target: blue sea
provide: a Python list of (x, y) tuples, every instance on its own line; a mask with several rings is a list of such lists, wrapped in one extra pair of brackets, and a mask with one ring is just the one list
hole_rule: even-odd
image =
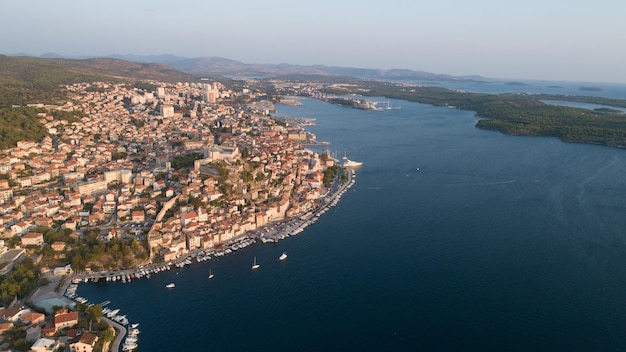
[[(302, 233), (275, 244), (256, 244), (228, 256), (126, 283), (81, 283), (77, 293), (95, 303), (111, 300), (109, 307), (118, 308), (133, 322), (140, 323), (139, 351), (574, 351), (626, 351), (626, 150), (562, 142), (555, 138), (510, 136), (474, 128), (477, 118), (470, 112), (392, 100), (393, 110), (368, 111), (345, 108), (310, 99), (301, 99), (302, 107), (277, 106), (277, 115), (317, 118), (317, 125), (308, 127), (320, 141), (331, 141), (330, 150), (365, 164), (356, 173), (356, 183), (338, 204)], [(523, 87), (501, 84), (492, 91), (520, 90), (555, 92), (554, 83), (535, 82)], [(626, 86), (612, 85), (595, 94), (626, 99)], [(287, 261), (277, 261), (283, 250), (289, 255)], [(250, 270), (255, 255), (261, 268)], [(466, 84), (464, 90), (481, 90), (476, 85)], [(173, 290), (164, 288), (170, 282), (177, 284)], [(210, 269), (215, 277), (206, 279)]]

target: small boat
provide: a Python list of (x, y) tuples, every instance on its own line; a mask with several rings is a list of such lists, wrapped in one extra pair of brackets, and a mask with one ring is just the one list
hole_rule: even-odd
[(212, 272), (210, 268), (210, 272), (208, 276), (209, 279), (211, 279), (215, 276), (212, 274)]
[(137, 348), (138, 347), (137, 343), (129, 342), (130, 343), (125, 343), (122, 348), (123, 351), (131, 351)]
[(256, 257), (254, 257), (254, 259), (253, 266), (250, 268), (254, 269), (258, 269), (260, 266), (260, 265), (256, 263)]
[(279, 261), (283, 261), (283, 260), (287, 259), (287, 255), (284, 251), (279, 258)]
[(107, 317), (109, 318), (113, 318), (115, 316), (119, 313), (120, 309), (115, 309), (113, 310), (108, 313), (107, 312)]
[(171, 284), (168, 284), (164, 287), (169, 288), (174, 288), (175, 286), (175, 284), (173, 283), (169, 283)]
[(131, 326), (132, 329), (137, 329), (139, 327), (139, 323), (133, 323)]

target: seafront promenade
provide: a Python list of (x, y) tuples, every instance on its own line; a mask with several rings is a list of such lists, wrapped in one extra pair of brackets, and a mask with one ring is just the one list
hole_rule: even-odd
[(171, 270), (171, 266), (181, 267), (190, 264), (194, 261), (200, 261), (209, 260), (213, 257), (227, 255), (243, 247), (254, 243), (258, 240), (264, 243), (275, 242), (300, 233), (308, 226), (312, 224), (331, 207), (336, 206), (343, 195), (355, 182), (355, 174), (353, 170), (347, 170), (348, 174), (347, 182), (332, 187), (328, 194), (320, 200), (317, 207), (296, 218), (286, 219), (269, 224), (249, 234), (234, 239), (216, 248), (191, 251), (175, 260), (165, 263), (153, 263), (130, 269), (76, 273), (72, 274), (59, 291), (74, 299), (73, 295), (67, 295), (67, 290), (70, 284), (105, 281), (119, 281), (126, 283), (136, 279), (148, 278), (163, 271)]
[[(102, 318), (111, 326), (118, 331), (115, 338), (111, 343), (110, 348), (107, 350), (114, 351), (120, 351), (120, 347), (122, 343), (122, 341), (126, 335), (127, 330), (124, 326), (109, 319), (105, 317)], [(107, 351), (106, 347), (104, 350)]]
[[(76, 289), (80, 283), (106, 281), (106, 282), (121, 281), (127, 283), (133, 280), (143, 278), (149, 279), (153, 275), (165, 271), (170, 270), (172, 266), (181, 267), (188, 265), (195, 261), (199, 262), (232, 253), (248, 245), (255, 243), (259, 240), (263, 243), (274, 242), (299, 234), (308, 226), (314, 223), (327, 211), (332, 207), (336, 206), (345, 192), (355, 184), (355, 172), (347, 169), (348, 175), (346, 183), (340, 183), (337, 179), (326, 195), (320, 199), (315, 208), (296, 218), (286, 219), (272, 223), (254, 232), (230, 241), (216, 248), (208, 250), (198, 250), (190, 252), (174, 261), (166, 263), (154, 263), (132, 269), (83, 273), (74, 274), (66, 278), (65, 282), (59, 286), (58, 291), (65, 296), (78, 302), (87, 303), (85, 298), (76, 296)], [(115, 340), (111, 342), (109, 351), (119, 351), (130, 327), (128, 320), (118, 310), (104, 309), (104, 320), (118, 331)], [(103, 308), (110, 302), (102, 302)]]

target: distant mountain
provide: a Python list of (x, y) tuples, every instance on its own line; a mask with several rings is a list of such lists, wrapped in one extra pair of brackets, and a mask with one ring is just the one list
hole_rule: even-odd
[(484, 78), (479, 76), (455, 76), (403, 69), (393, 69), (389, 70), (360, 68), (353, 68), (319, 65), (293, 65), (284, 63), (278, 64), (248, 64), (238, 61), (220, 57), (206, 57), (188, 58), (172, 55), (141, 56), (137, 55), (114, 55), (114, 57), (126, 60), (148, 63), (153, 62), (159, 62), (169, 65), (178, 70), (198, 76), (236, 76), (269, 77), (282, 77), (292, 75), (308, 75), (331, 76), (352, 77), (370, 79), (411, 80), (434, 81), (488, 81)]
[[(217, 76), (228, 77), (277, 77), (300, 76), (351, 77), (365, 79), (398, 80), (436, 81), (488, 81), (488, 79), (478, 76), (456, 76), (403, 69), (392, 69), (388, 70), (380, 69), (358, 68), (317, 65), (295, 65), (283, 63), (279, 64), (249, 64), (238, 61), (220, 57), (203, 57), (189, 58), (169, 54), (157, 55), (150, 55), (116, 54), (107, 56), (106, 59), (115, 59), (135, 63), (150, 64), (152, 68), (140, 67), (131, 68), (128, 63), (121, 66), (128, 66), (117, 73), (125, 75), (129, 74), (146, 78), (156, 71), (160, 67), (167, 71), (172, 69), (182, 71), (177, 73), (172, 71), (166, 72), (165, 76), (175, 76), (179, 75), (178, 80), (182, 80), (185, 76), (180, 76), (183, 72), (194, 76), (205, 77), (213, 77)], [(97, 70), (102, 70), (103, 58), (74, 57), (66, 57), (65, 59), (84, 60), (81, 65), (88, 66), (88, 60), (98, 60)], [(61, 58), (64, 56), (54, 53), (47, 53), (40, 56), (44, 58)], [(103, 73), (110, 74), (110, 71), (97, 71)], [(161, 64), (169, 66), (153, 66), (156, 64)], [(111, 63), (109, 66), (112, 68), (117, 65)]]

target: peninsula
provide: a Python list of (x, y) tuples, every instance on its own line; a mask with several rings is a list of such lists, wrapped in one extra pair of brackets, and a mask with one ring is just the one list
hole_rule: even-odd
[[(39, 290), (29, 296), (37, 287), (61, 280), (58, 288), (78, 302), (73, 307), (91, 317), (80, 321), (99, 320), (98, 314), (88, 313), (84, 304), (70, 292), (76, 288), (63, 278), (79, 273), (86, 277), (117, 273), (121, 280), (136, 278), (139, 273), (178, 263), (184, 265), (192, 253), (220, 253), (228, 245), (246, 246), (253, 232), (274, 225), (289, 226), (293, 235), (298, 233), (327, 207), (336, 204), (341, 191), (350, 186), (348, 173), (325, 152), (311, 150), (305, 146), (318, 144), (314, 135), (304, 130), (295, 119), (275, 118), (270, 114), (277, 99), (254, 87), (254, 82), (228, 86), (217, 80), (200, 80), (177, 82), (147, 80), (92, 79), (86, 81), (58, 85), (59, 94), (26, 105), (14, 104), (0, 109), (5, 147), (0, 153), (0, 220), (3, 226), (0, 250), (3, 254), (0, 281), (0, 294), (5, 307), (20, 306), (28, 301), (36, 308), (45, 306)], [(52, 310), (46, 316), (54, 322), (58, 314), (72, 314), (72, 323), (50, 330), (53, 334), (79, 323), (79, 313)], [(19, 326), (10, 336), (22, 336), (26, 331)], [(23, 88), (37, 94), (37, 87), (26, 84)], [(65, 77), (72, 74), (59, 68), (59, 75)], [(132, 269), (133, 275), (121, 274), (123, 269)], [(10, 97), (2, 96), (0, 101), (11, 101)], [(110, 316), (120, 323), (122, 317)]]

